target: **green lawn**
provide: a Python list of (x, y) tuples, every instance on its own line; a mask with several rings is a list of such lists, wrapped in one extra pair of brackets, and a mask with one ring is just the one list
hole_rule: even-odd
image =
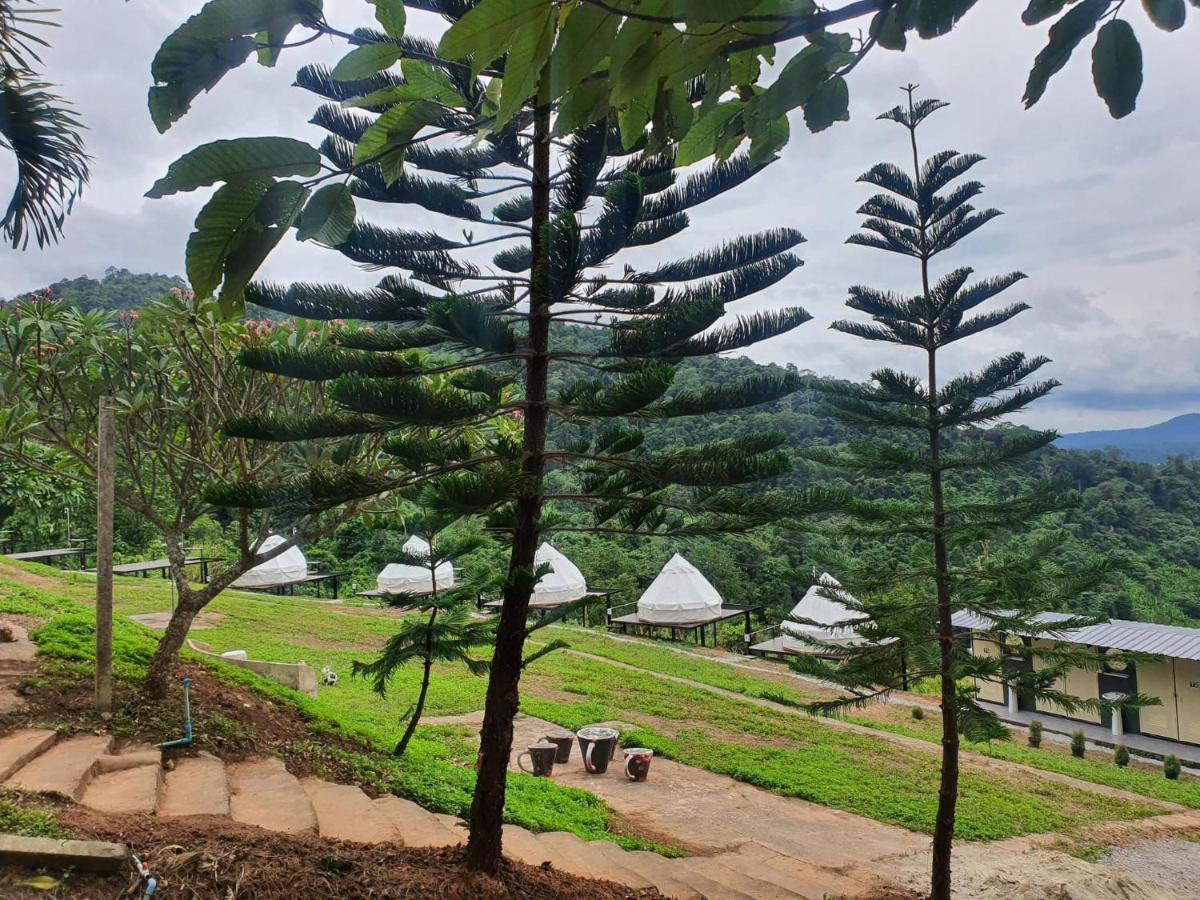
[[(525, 675), (522, 708), (527, 713), (573, 728), (598, 720), (626, 720), (638, 726), (631, 738), (666, 756), (772, 790), (924, 832), (931, 830), (936, 802), (937, 762), (935, 755), (831, 726), (823, 720), (781, 712), (652, 676), (639, 676), (603, 661), (559, 652), (536, 662)], [(369, 658), (395, 627), (389, 616), (373, 610), (296, 599), (228, 593), (209, 607), (225, 620), (193, 635), (219, 652), (242, 648), (256, 658), (331, 666), (342, 676), (337, 687), (321, 689), (318, 699), (296, 701), (320, 728), (336, 728), (382, 749), (391, 748), (401, 730), (396, 715), (409, 706), (415, 694), (417, 673), (398, 679), (384, 700), (348, 673), (352, 660)], [(1116, 800), (1048, 781), (1033, 774), (984, 772), (965, 767), (957, 832), (964, 838), (993, 839), (1153, 814), (1153, 805)], [(470, 797), (472, 747), (459, 729), (423, 727), (404, 762), (377, 755), (355, 761), (377, 781), (434, 809), (463, 812)], [(575, 649), (658, 673), (678, 676), (740, 694), (796, 706), (820, 692), (643, 642), (618, 642), (579, 629), (551, 628), (537, 636), (565, 637)], [(598, 799), (550, 782), (516, 775), (511, 782), (509, 818), (539, 830), (563, 829), (588, 837), (603, 836), (609, 812)], [(1070, 775), (1200, 807), (1193, 783), (1172, 783), (1091, 760), (1073, 761)], [(430, 716), (470, 712), (482, 707), (485, 682), (457, 668), (438, 666), (426, 712)], [(58, 597), (85, 600), (94, 589), (89, 579), (68, 576), (61, 589), (36, 591), (0, 580), (0, 607), (63, 605)], [(168, 585), (160, 580), (118, 579), (117, 607), (123, 613), (158, 611), (169, 605)], [(1062, 760), (1031, 754), (1016, 761), (1059, 771)], [(995, 746), (982, 749), (992, 755), (1021, 752), (1022, 748)]]

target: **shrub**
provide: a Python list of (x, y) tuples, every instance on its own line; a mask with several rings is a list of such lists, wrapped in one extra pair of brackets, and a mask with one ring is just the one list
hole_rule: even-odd
[(1114, 761), (1116, 765), (1123, 768), (1128, 766), (1130, 759), (1130, 754), (1127, 748), (1123, 745), (1117, 745), (1114, 752)]
[(1084, 758), (1086, 749), (1086, 739), (1082, 730), (1076, 730), (1071, 737), (1071, 753), (1077, 758)]
[(1163, 768), (1164, 774), (1167, 779), (1174, 780), (1178, 780), (1181, 773), (1181, 765), (1179, 760), (1173, 753), (1164, 759)]
[(1036, 748), (1040, 747), (1042, 736), (1043, 726), (1040, 720), (1036, 720), (1030, 721), (1028, 736), (1028, 743), (1030, 747)]
[(913, 706), (911, 709), (911, 715), (913, 719), (918, 721), (923, 720), (925, 715), (923, 707), (919, 706)]

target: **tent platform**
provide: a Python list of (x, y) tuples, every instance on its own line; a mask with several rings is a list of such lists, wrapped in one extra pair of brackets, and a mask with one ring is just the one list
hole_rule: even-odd
[[(780, 635), (764, 641), (751, 645), (747, 648), (748, 652), (754, 655), (783, 657), (792, 656), (811, 656), (830, 659), (838, 659), (842, 655), (832, 648), (818, 648), (799, 640), (784, 635)], [(850, 640), (840, 642), (842, 646), (851, 647), (855, 642)], [(840, 643), (826, 638), (821, 638), (828, 643)]]
[[(581, 622), (587, 626), (587, 601), (597, 598), (602, 598), (606, 600), (618, 591), (611, 589), (590, 590), (585, 597), (574, 600), (563, 601), (545, 600), (538, 600), (535, 596), (530, 599), (528, 611), (542, 615), (572, 604), (579, 604)], [(480, 601), (478, 609), (497, 612), (503, 607), (503, 598), (487, 601)]]
[(757, 613), (761, 619), (763, 615), (763, 607), (757, 606), (723, 605), (720, 612), (700, 620), (685, 622), (665, 622), (642, 619), (636, 612), (614, 617), (610, 616), (608, 622), (608, 630), (615, 630), (622, 634), (628, 634), (632, 628), (634, 633), (644, 633), (653, 638), (661, 630), (670, 631), (670, 640), (681, 640), (693, 635), (701, 646), (706, 646), (706, 631), (711, 628), (712, 645), (716, 646), (717, 630), (720, 623), (740, 618), (744, 619), (744, 633), (751, 633), (751, 615)]
[(269, 584), (246, 586), (232, 585), (233, 589), (279, 595), (294, 595), (296, 586), (312, 585), (316, 587), (316, 597), (321, 598), (321, 585), (327, 581), (331, 587), (331, 599), (338, 599), (339, 580), (345, 576), (347, 572), (331, 572), (329, 573), (310, 573), (302, 578), (289, 581)]

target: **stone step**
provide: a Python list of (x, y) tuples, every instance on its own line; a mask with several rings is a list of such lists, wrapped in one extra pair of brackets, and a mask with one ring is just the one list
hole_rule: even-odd
[(317, 832), (317, 819), (311, 803), (299, 780), (287, 770), (284, 761), (271, 757), (232, 764), (227, 767), (230, 791), (230, 815), (236, 821), (258, 826), (271, 831), (293, 834)]
[[(694, 900), (703, 896), (701, 892), (676, 877), (670, 865), (670, 861), (656, 853), (645, 851), (626, 851), (617, 845), (607, 841), (594, 841), (591, 845), (623, 868), (636, 874), (647, 884), (655, 886), (664, 896), (686, 900)], [(622, 883), (633, 885), (629, 880)]]
[(565, 832), (548, 832), (538, 835), (538, 841), (546, 848), (556, 854), (555, 867), (570, 874), (622, 883), (628, 877), (644, 882), (637, 874), (614, 863), (601, 851), (575, 835)]
[(230, 813), (230, 794), (225, 765), (221, 760), (207, 753), (202, 753), (198, 756), (175, 759), (174, 768), (165, 773), (156, 811), (159, 816), (210, 815), (229, 817)]
[(759, 879), (794, 890), (801, 897), (821, 900), (828, 896), (858, 896), (868, 887), (863, 880), (851, 877), (834, 868), (815, 865), (777, 852), (755, 842), (749, 842), (733, 853), (722, 854), (719, 858), (724, 865), (732, 869), (753, 874)]
[(683, 858), (663, 859), (666, 871), (670, 877), (685, 885), (691, 890), (695, 891), (708, 900), (715, 900), (719, 898), (733, 897), (738, 898), (745, 896), (739, 893), (730, 893), (728, 888), (723, 884), (707, 876), (693, 864), (695, 860), (702, 857), (687, 857)]
[(87, 735), (72, 738), (57, 743), (25, 765), (7, 780), (9, 785), (31, 791), (58, 795), (77, 801), (85, 790), (92, 776), (98, 758), (109, 754), (113, 744), (112, 736)]
[(317, 819), (319, 835), (323, 838), (366, 843), (399, 842), (400, 838), (398, 831), (387, 816), (372, 803), (371, 799), (357, 786), (337, 784), (313, 778), (302, 779), (302, 786), (311, 803)]
[(733, 869), (725, 864), (726, 854), (715, 857), (695, 857), (690, 859), (690, 870), (720, 885), (720, 890), (708, 895), (714, 900), (753, 898), (757, 900), (792, 900), (803, 895), (760, 878), (748, 872)]
[(652, 887), (654, 883), (635, 868), (629, 864), (627, 851), (611, 841), (601, 839), (587, 842), (588, 849), (597, 853), (606, 860), (620, 877), (613, 875), (611, 879), (621, 884), (638, 889)]
[(456, 816), (442, 813), (433, 813), (435, 819), (439, 821), (451, 836), (451, 843), (457, 845), (461, 845), (467, 842), (469, 834), (466, 822)]
[(503, 825), (502, 844), (504, 855), (510, 858), (534, 866), (538, 866), (547, 861), (556, 864), (555, 857), (552, 851), (543, 845), (535, 834), (522, 827), (511, 824)]
[(137, 813), (152, 814), (156, 809), (163, 773), (161, 765), (158, 761), (151, 764), (113, 770), (96, 774), (83, 793), (80, 801), (82, 805), (101, 812), (114, 813)]
[(461, 842), (460, 836), (445, 826), (435, 815), (410, 800), (390, 795), (386, 795), (372, 801), (372, 805), (390, 821), (403, 844), (412, 847), (441, 847)]
[(149, 747), (138, 747), (125, 750), (115, 755), (108, 755), (98, 758), (96, 766), (96, 774), (100, 774), (126, 769), (152, 765), (158, 765), (161, 769), (162, 759), (162, 754), (161, 750)]
[(22, 729), (8, 734), (0, 739), (0, 781), (5, 781), (36, 757), (48, 750), (56, 741), (57, 735), (55, 731), (43, 729)]

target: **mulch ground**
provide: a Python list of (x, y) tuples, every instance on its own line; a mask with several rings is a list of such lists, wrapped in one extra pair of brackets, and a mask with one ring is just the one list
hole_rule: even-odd
[[(444, 898), (448, 900), (646, 900), (662, 897), (656, 890), (637, 890), (611, 883), (577, 878), (550, 868), (507, 862), (497, 879), (468, 873), (464, 868), (461, 848), (412, 849), (390, 845), (371, 846), (326, 840), (313, 835), (284, 836), (215, 817), (188, 817), (162, 821), (152, 817), (102, 815), (74, 805), (59, 808), (58, 820), (80, 838), (128, 843), (159, 882), (157, 897), (193, 900), (386, 900), (390, 898)], [(60, 896), (80, 900), (140, 899), (144, 885), (131, 868), (120, 875), (70, 874), (55, 892), (22, 886), (34, 873), (0, 867), (0, 897), (22, 900)]]

